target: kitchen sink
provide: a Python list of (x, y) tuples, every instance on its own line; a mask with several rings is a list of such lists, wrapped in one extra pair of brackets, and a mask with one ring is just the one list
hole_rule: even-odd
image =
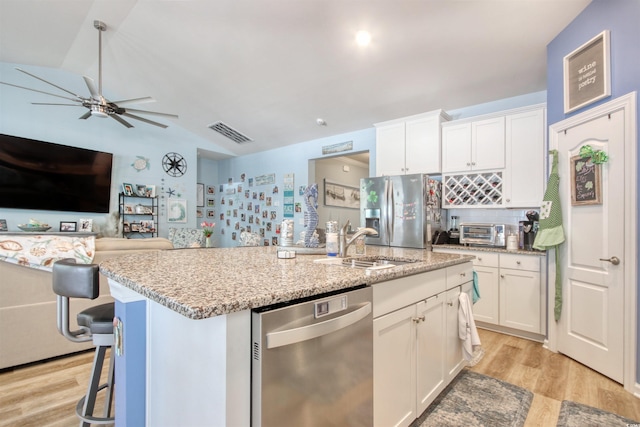
[(363, 268), (363, 269), (379, 267), (380, 268), (388, 268), (410, 264), (417, 262), (416, 260), (406, 260), (392, 259), (384, 257), (367, 257), (365, 258), (347, 258), (343, 259), (341, 265), (346, 267), (357, 268)]

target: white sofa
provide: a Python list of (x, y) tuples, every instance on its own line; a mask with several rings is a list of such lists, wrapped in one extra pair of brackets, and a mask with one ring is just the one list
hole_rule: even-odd
[[(32, 362), (79, 351), (92, 347), (91, 343), (72, 343), (57, 332), (56, 321), (56, 297), (52, 290), (50, 271), (35, 269), (7, 262), (0, 261), (0, 369)], [(101, 238), (96, 240), (94, 258), (93, 262), (98, 264), (103, 260), (111, 257), (143, 252), (170, 249), (174, 247), (168, 239), (161, 238), (141, 239)], [(72, 300), (70, 318), (75, 319), (77, 313), (87, 307), (112, 301), (106, 279), (101, 275), (101, 296), (95, 300)], [(73, 322), (70, 328), (75, 329)]]

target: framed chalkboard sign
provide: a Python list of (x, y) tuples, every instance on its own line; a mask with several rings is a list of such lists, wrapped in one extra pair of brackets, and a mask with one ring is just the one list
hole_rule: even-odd
[(611, 95), (610, 62), (610, 54), (609, 31), (605, 30), (589, 41), (564, 57), (563, 65), (564, 73), (564, 110), (565, 114), (576, 110)]
[(570, 161), (571, 179), (571, 193), (573, 206), (597, 204), (602, 204), (601, 191), (601, 165), (590, 162), (589, 159), (578, 156), (573, 156)]

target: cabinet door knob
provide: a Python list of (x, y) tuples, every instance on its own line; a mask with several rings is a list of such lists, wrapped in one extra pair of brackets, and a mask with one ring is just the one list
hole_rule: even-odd
[(414, 323), (418, 323), (422, 321), (425, 321), (425, 317), (424, 315), (416, 318), (412, 318), (412, 320)]
[(508, 198), (507, 197), (506, 202), (510, 202), (510, 199)]
[(521, 262), (520, 261), (516, 261), (517, 266), (518, 265), (521, 265)]
[(453, 306), (453, 302), (451, 301), (446, 304), (451, 307)]
[(478, 257), (478, 261), (482, 261), (482, 258), (480, 257)]
[(462, 277), (466, 277), (466, 273), (465, 272), (461, 272), (463, 273), (460, 273), (461, 278)]
[(504, 279), (505, 278), (504, 274), (501, 274), (500, 277)]
[(472, 162), (471, 165), (474, 166), (477, 164), (474, 162)]
[(471, 166), (471, 163), (467, 162), (466, 164), (467, 166)]

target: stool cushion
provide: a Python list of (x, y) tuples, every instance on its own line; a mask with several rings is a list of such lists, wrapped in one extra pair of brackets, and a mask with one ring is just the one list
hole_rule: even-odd
[(77, 315), (77, 321), (78, 325), (86, 327), (90, 329), (92, 334), (113, 334), (114, 303), (107, 303), (105, 304), (97, 305), (84, 310)]

